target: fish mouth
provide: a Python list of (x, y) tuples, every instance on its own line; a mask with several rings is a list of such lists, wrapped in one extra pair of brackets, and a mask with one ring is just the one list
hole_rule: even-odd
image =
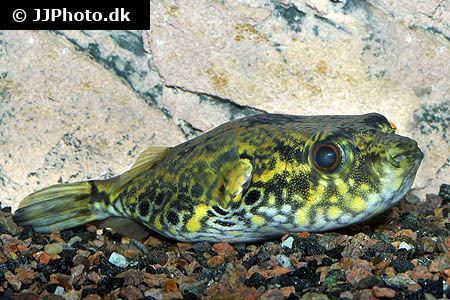
[(406, 160), (407, 163), (408, 161), (408, 165), (412, 165), (412, 170), (416, 169), (424, 157), (422, 150), (418, 147), (416, 145), (415, 149), (410, 149), (399, 151), (393, 151), (387, 152), (388, 159), (392, 166), (396, 168), (401, 168), (401, 163)]
[(382, 195), (382, 201), (380, 202), (380, 206), (384, 206), (384, 210), (382, 207), (378, 207), (383, 211), (391, 207), (397, 203), (404, 198), (406, 194), (410, 191), (417, 173), (419, 167), (423, 157), (423, 154), (420, 150), (420, 154), (416, 154), (417, 157), (407, 173), (404, 177), (401, 184), (399, 188), (388, 195)]

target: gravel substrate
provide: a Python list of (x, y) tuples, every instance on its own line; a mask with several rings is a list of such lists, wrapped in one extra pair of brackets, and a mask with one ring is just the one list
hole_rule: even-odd
[(10, 208), (3, 208), (0, 212), (0, 299), (236, 299), (388, 299), (433, 299), (450, 298), (450, 255), (449, 186), (443, 186), (439, 195), (428, 195), (426, 201), (413, 204), (405, 201), (369, 223), (351, 227), (335, 232), (316, 234), (306, 232), (287, 234), (280, 239), (260, 243), (231, 245), (227, 243), (180, 243), (153, 236), (142, 243), (91, 225), (52, 234), (41, 234), (19, 227), (12, 222)]

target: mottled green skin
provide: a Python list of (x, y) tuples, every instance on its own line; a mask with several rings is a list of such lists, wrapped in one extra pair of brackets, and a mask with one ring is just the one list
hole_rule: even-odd
[[(192, 140), (171, 148), (165, 158), (140, 176), (132, 180), (118, 196), (109, 200), (113, 207), (108, 210), (116, 215), (130, 217), (165, 236), (185, 241), (243, 241), (258, 240), (292, 231), (322, 231), (341, 227), (364, 220), (390, 207), (400, 200), (410, 188), (423, 155), (414, 140), (394, 134), (394, 130), (386, 119), (378, 114), (350, 116), (298, 116), (265, 114), (245, 118), (226, 123)], [(342, 147), (344, 159), (339, 169), (331, 174), (317, 169), (311, 159), (310, 150), (313, 144), (331, 140)], [(404, 154), (404, 159), (397, 163), (392, 158)], [(250, 176), (241, 176), (245, 169)]]

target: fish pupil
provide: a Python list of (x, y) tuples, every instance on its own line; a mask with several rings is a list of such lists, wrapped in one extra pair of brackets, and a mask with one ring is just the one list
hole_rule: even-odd
[(315, 160), (316, 163), (319, 167), (327, 169), (331, 167), (336, 163), (338, 156), (338, 155), (335, 150), (331, 147), (327, 145), (323, 145), (318, 148), (316, 153)]

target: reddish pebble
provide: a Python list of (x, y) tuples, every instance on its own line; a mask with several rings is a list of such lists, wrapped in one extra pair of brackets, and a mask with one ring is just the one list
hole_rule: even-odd
[(150, 236), (149, 237), (144, 243), (144, 245), (152, 247), (152, 248), (156, 248), (162, 244), (162, 242), (158, 239), (156, 237)]
[(129, 269), (117, 275), (116, 278), (123, 278), (124, 280), (124, 285), (131, 285), (138, 286), (144, 279), (144, 272), (140, 270), (130, 269)]
[(100, 281), (101, 277), (97, 272), (93, 271), (88, 274), (88, 279), (95, 283), (96, 284)]
[(228, 257), (236, 253), (233, 246), (231, 244), (223, 242), (224, 243), (217, 243), (212, 246), (213, 251), (222, 256)]
[(135, 300), (142, 299), (144, 296), (141, 290), (132, 285), (128, 285), (120, 290), (120, 296), (127, 300)]
[(28, 249), (28, 247), (18, 244), (17, 247), (18, 250), (22, 253), (26, 252)]
[(298, 234), (300, 238), (306, 238), (310, 236), (310, 233), (308, 232), (301, 232)]
[(192, 249), (192, 244), (190, 243), (183, 243), (179, 242), (181, 243), (177, 243), (177, 247), (180, 249), (187, 250), (185, 251)]
[(442, 273), (448, 278), (450, 278), (450, 269), (446, 269), (445, 271), (444, 269)]
[(450, 253), (444, 253), (437, 257), (433, 260), (429, 267), (429, 271), (433, 273), (437, 273), (442, 271), (443, 270), (450, 268)]
[(41, 263), (44, 264), (48, 264), (50, 262), (51, 258), (51, 256), (45, 252), (41, 251), (43, 252), (38, 252), (34, 254), (33, 253), (33, 257)]
[(427, 267), (420, 265), (418, 265), (412, 272), (410, 276), (412, 280), (418, 282), (419, 279), (432, 279), (433, 275), (428, 271)]
[(19, 291), (22, 285), (22, 283), (12, 272), (8, 271), (6, 271), (4, 275), (4, 276), (6, 280), (9, 284), (15, 291)]
[(397, 237), (398, 237), (402, 236), (412, 238), (410, 239), (415, 240), (417, 237), (417, 233), (416, 233), (410, 229), (401, 229), (403, 230), (399, 230), (395, 235)]
[(50, 234), (50, 238), (53, 242), (54, 241), (61, 243), (65, 243), (65, 241), (61, 238), (59, 234), (53, 233)]
[(295, 294), (295, 288), (293, 286), (290, 286), (286, 287), (280, 288), (280, 290), (283, 296), (284, 297), (288, 298), (291, 294)]
[(414, 293), (420, 289), (421, 289), (421, 286), (418, 284), (412, 284), (407, 286), (408, 291), (412, 292)]
[(247, 277), (249, 278), (253, 273), (258, 272), (264, 277), (267, 278), (269, 278), (281, 275), (288, 273), (292, 271), (290, 268), (286, 268), (278, 266), (273, 269), (269, 270), (261, 270), (255, 269), (248, 272)]
[(214, 256), (209, 259), (208, 259), (207, 263), (209, 267), (215, 267), (223, 263), (224, 263), (224, 257), (222, 256), (217, 256), (219, 255), (215, 256)]
[(396, 293), (395, 290), (388, 288), (375, 286), (372, 290), (372, 294), (376, 297), (381, 298), (381, 297), (386, 298), (394, 298)]
[(30, 268), (30, 266), (26, 265), (21, 265), (15, 269), (16, 276), (18, 280), (19, 280), (23, 283), (27, 284), (31, 284), (36, 277), (38, 277), (38, 273)]
[(176, 292), (178, 289), (176, 281), (172, 280), (174, 279), (170, 279), (166, 281), (165, 281), (164, 285), (164, 289), (168, 292)]

